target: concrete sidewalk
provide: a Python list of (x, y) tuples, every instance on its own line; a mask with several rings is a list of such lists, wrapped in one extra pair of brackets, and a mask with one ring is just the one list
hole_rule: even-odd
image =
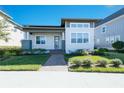
[(58, 72), (54, 71), (50, 72), (40, 72), (42, 71), (36, 72), (30, 72), (26, 71), (24, 72), (0, 72), (0, 87), (7, 88), (16, 88), (14, 87), (23, 88), (32, 88), (30, 87), (37, 88), (122, 88), (120, 87), (124, 88), (124, 74), (120, 74), (100, 73), (84, 73), (66, 72)]
[(40, 70), (43, 71), (68, 71), (67, 63), (66, 63), (64, 59), (64, 55), (62, 54), (52, 54), (51, 56), (46, 63), (42, 66)]

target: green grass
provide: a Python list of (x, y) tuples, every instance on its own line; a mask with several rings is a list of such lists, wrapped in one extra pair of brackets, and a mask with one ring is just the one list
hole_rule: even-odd
[(107, 55), (103, 56), (110, 59), (117, 58), (118, 58), (122, 60), (124, 64), (124, 53), (121, 53), (109, 52), (104, 53)]
[(50, 55), (25, 55), (23, 56), (16, 56), (10, 57), (10, 58), (3, 61), (0, 61), (0, 71), (35, 71), (39, 70), (39, 69), (41, 66), (42, 65), (46, 62), (49, 56)]
[[(109, 63), (111, 59), (118, 58), (122, 60), (124, 63), (124, 54), (122, 53), (116, 53), (112, 52), (111, 54), (111, 52), (107, 52), (106, 54), (105, 52), (105, 56), (93, 56), (95, 55), (91, 56), (79, 56), (65, 55), (65, 59), (66, 61), (71, 63), (72, 61), (72, 60), (76, 59), (80, 60), (87, 59), (87, 58), (92, 60), (93, 62), (97, 62), (95, 61), (103, 59), (107, 61), (109, 62), (107, 63)], [(124, 73), (124, 67), (117, 67), (119, 68), (113, 67), (96, 67), (92, 66), (94, 67), (88, 67), (90, 68), (81, 66), (79, 67), (69, 67), (69, 71), (74, 72), (101, 72), (116, 73)]]
[(98, 61), (96, 60), (101, 60), (102, 59), (107, 61), (108, 62), (111, 60), (105, 57), (97, 56), (77, 56), (75, 57), (70, 57), (68, 60), (68, 62), (72, 62), (72, 60), (77, 59), (81, 60), (86, 59), (90, 59), (94, 62)]
[(69, 71), (74, 72), (101, 72), (114, 73), (124, 73), (124, 68), (120, 68), (110, 67), (106, 68), (102, 67), (88, 67), (90, 68), (82, 67), (72, 67), (74, 68), (69, 68)]

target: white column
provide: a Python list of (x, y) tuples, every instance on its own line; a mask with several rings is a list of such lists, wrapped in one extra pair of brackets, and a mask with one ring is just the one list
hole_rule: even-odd
[(29, 32), (26, 32), (26, 39), (29, 40)]
[(65, 34), (66, 33), (62, 32), (62, 40), (65, 40)]

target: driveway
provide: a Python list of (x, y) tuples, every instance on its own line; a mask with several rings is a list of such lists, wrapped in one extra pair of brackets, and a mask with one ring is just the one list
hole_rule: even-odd
[(40, 70), (43, 71), (68, 71), (67, 64), (64, 59), (64, 55), (61, 53), (52, 53), (51, 56), (46, 63), (42, 66)]
[(66, 72), (58, 72), (54, 71), (50, 72), (51, 71), (45, 72), (47, 71), (41, 72), (42, 71), (37, 72), (29, 71), (31, 72), (26, 71), (22, 72), (22, 71), (20, 72), (0, 72), (0, 87), (7, 88), (16, 88), (32, 88), (30, 87), (37, 88), (122, 88), (120, 87), (124, 88), (124, 74), (119, 74), (101, 73), (84, 73)]

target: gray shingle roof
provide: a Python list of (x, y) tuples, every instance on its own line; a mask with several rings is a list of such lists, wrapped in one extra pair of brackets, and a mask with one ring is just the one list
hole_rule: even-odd
[(121, 9), (113, 14), (107, 17), (100, 21), (95, 24), (96, 27), (105, 23), (112, 20), (113, 19), (118, 17), (124, 14), (124, 8)]

